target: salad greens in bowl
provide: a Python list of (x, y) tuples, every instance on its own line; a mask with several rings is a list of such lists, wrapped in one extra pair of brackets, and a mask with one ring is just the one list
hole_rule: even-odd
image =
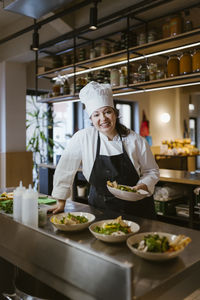
[(84, 212), (70, 212), (66, 213), (62, 213), (55, 215), (50, 218), (50, 222), (58, 229), (64, 231), (77, 231), (82, 230), (86, 228), (95, 220), (95, 216), (92, 214)]
[(137, 201), (149, 196), (151, 195), (146, 191), (141, 189), (137, 190), (136, 190), (132, 187), (120, 184), (119, 185), (116, 181), (110, 182), (112, 181), (107, 181), (107, 187), (110, 192), (111, 193), (117, 198), (128, 201)]
[(115, 243), (120, 242), (126, 241), (127, 238), (135, 233), (139, 231), (140, 227), (137, 223), (130, 221), (126, 220), (122, 220), (121, 216), (115, 219), (104, 220), (91, 224), (89, 228), (90, 232), (98, 239), (107, 242)]
[(132, 252), (138, 256), (148, 260), (158, 261), (167, 260), (171, 259), (178, 256), (192, 240), (184, 235), (176, 235), (168, 233), (160, 232), (147, 232), (145, 233), (141, 233), (127, 239), (127, 245)]

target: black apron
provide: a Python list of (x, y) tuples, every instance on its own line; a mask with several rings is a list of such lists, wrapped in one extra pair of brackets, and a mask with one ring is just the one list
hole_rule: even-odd
[(100, 137), (98, 133), (97, 150), (96, 157), (89, 180), (90, 186), (91, 184), (88, 202), (91, 205), (99, 209), (106, 211), (118, 211), (121, 215), (126, 214), (142, 217), (154, 219), (155, 217), (155, 210), (154, 206), (153, 197), (148, 197), (134, 202), (122, 200), (115, 197), (108, 191), (107, 186), (107, 180), (114, 181), (120, 184), (125, 185), (131, 186), (135, 186), (139, 180), (139, 176), (126, 151), (123, 144), (122, 139), (121, 139), (123, 151), (121, 154), (110, 156), (100, 155)]

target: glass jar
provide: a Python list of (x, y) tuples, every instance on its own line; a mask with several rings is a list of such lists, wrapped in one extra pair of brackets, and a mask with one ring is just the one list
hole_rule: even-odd
[(157, 68), (157, 64), (153, 63), (150, 63), (149, 66), (149, 80), (152, 81), (150, 80), (155, 80), (156, 78)]
[(195, 49), (197, 50), (194, 50), (192, 58), (192, 71), (195, 72), (199, 72), (200, 70), (200, 49)]
[(175, 16), (170, 19), (170, 35), (173, 36), (181, 33), (182, 31), (182, 20), (180, 16), (178, 15)]
[(153, 29), (149, 31), (148, 34), (147, 39), (148, 43), (151, 42), (155, 41), (156, 39), (156, 35), (157, 37), (156, 31)]
[(163, 79), (165, 76), (165, 72), (163, 68), (158, 67), (157, 70), (156, 75), (156, 79)]
[(119, 81), (120, 77), (119, 70), (117, 68), (113, 68), (110, 73), (110, 83), (112, 87), (119, 86)]
[(109, 53), (109, 50), (108, 43), (104, 42), (102, 42), (100, 46), (100, 55), (103, 56)]
[(188, 52), (186, 52), (182, 54), (180, 58), (179, 68), (180, 70), (180, 75), (188, 74), (192, 72), (192, 58), (190, 53)]
[(146, 34), (143, 32), (139, 34), (138, 39), (138, 44), (141, 45), (146, 43)]
[(179, 57), (178, 59), (177, 55), (173, 55), (171, 56), (170, 56), (167, 62), (167, 73), (168, 77), (172, 77), (180, 75), (179, 74)]
[(101, 49), (100, 44), (97, 44), (95, 47), (95, 53), (96, 57), (100, 56), (101, 52)]
[(53, 84), (52, 93), (53, 91), (53, 96), (56, 97), (60, 95), (61, 93), (61, 82), (59, 80), (55, 80), (57, 81)]
[(138, 69), (139, 77), (139, 81), (143, 81), (142, 82), (150, 80), (149, 79), (149, 71), (148, 67), (146, 63), (142, 63), (139, 67)]
[(96, 55), (95, 50), (96, 49), (92, 48), (90, 50), (90, 59), (96, 58), (95, 57)]
[(170, 32), (170, 25), (168, 21), (167, 21), (163, 24), (162, 29), (162, 34), (163, 38), (165, 38), (169, 37), (171, 33)]

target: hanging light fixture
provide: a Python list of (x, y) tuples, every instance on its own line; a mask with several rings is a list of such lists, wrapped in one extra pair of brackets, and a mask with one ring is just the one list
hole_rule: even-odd
[(192, 111), (194, 111), (195, 107), (193, 103), (192, 104), (191, 96), (190, 94), (189, 99), (189, 109), (190, 113)]
[(39, 47), (39, 36), (38, 29), (39, 28), (35, 27), (32, 38), (32, 41), (31, 50), (36, 51), (38, 51)]
[(97, 1), (94, 1), (94, 7), (91, 7), (90, 10), (90, 27), (88, 27), (92, 30), (96, 30), (97, 28), (97, 20), (98, 16), (97, 5)]

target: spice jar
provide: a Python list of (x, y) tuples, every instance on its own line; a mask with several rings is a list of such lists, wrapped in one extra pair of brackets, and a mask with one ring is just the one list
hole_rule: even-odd
[(102, 42), (100, 46), (100, 54), (101, 56), (105, 55), (109, 53), (109, 50), (108, 43), (104, 42)]
[(148, 43), (151, 42), (152, 42), (156, 40), (156, 35), (157, 37), (156, 31), (153, 29), (151, 29), (148, 33), (147, 39)]
[(181, 33), (182, 31), (182, 20), (180, 16), (178, 15), (175, 16), (170, 19), (170, 35), (173, 36)]
[(192, 72), (192, 58), (190, 53), (189, 52), (185, 52), (181, 55), (180, 60), (179, 67), (180, 71), (180, 75), (187, 74)]
[(150, 80), (149, 79), (149, 71), (148, 67), (146, 63), (142, 63), (139, 67), (138, 69), (139, 77), (139, 81), (143, 81), (142, 82)]
[(53, 85), (52, 92), (53, 92), (53, 96), (55, 97), (60, 95), (61, 93), (61, 80), (59, 79), (57, 79)]
[(96, 49), (92, 48), (90, 50), (90, 59), (96, 58), (95, 57), (96, 55), (95, 50)]
[(200, 49), (195, 49), (197, 50), (194, 50), (192, 58), (192, 71), (195, 72), (199, 72), (200, 70)]
[(119, 86), (119, 79), (120, 75), (119, 74), (119, 70), (117, 68), (113, 68), (110, 73), (110, 83), (112, 87), (117, 86)]
[(149, 66), (149, 80), (155, 80), (156, 78), (157, 68), (157, 64), (155, 63), (150, 63)]
[(179, 57), (178, 59), (177, 55), (174, 55), (170, 56), (167, 62), (167, 73), (168, 77), (178, 76), (179, 74)]
[(141, 45), (146, 43), (146, 34), (143, 32), (139, 34), (138, 39), (138, 44)]

